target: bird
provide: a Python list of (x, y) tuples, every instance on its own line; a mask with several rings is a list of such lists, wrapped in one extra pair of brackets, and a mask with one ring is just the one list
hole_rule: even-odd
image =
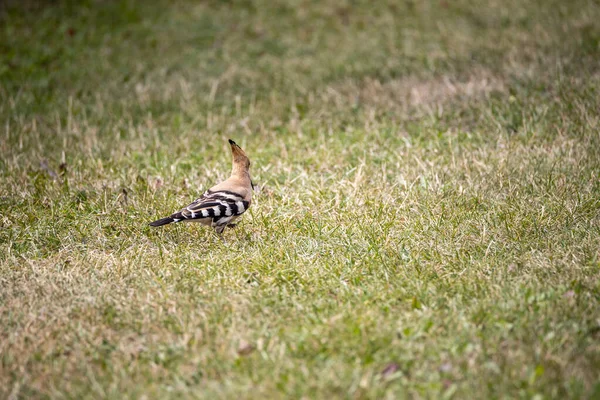
[(227, 179), (205, 191), (201, 196), (185, 207), (167, 217), (148, 223), (153, 227), (158, 227), (177, 222), (198, 222), (204, 225), (209, 225), (213, 227), (217, 234), (221, 237), (225, 227), (235, 227), (234, 223), (250, 206), (252, 202), (252, 193), (254, 185), (250, 176), (250, 161), (244, 150), (229, 138), (233, 162), (231, 176)]

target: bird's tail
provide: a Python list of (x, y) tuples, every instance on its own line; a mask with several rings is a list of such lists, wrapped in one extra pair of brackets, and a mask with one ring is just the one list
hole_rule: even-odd
[(175, 219), (171, 217), (165, 217), (167, 218), (163, 218), (150, 223), (148, 224), (153, 227), (157, 227), (169, 224), (176, 221), (175, 220)]

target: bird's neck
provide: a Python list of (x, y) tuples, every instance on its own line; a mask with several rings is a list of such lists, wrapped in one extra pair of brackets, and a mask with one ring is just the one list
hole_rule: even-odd
[(249, 170), (241, 165), (233, 164), (232, 172), (230, 177), (234, 177), (244, 182), (250, 184), (250, 177)]

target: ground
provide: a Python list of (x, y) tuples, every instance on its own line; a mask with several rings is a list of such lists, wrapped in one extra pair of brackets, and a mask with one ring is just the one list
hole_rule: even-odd
[[(371, 1), (64, 1), (50, 2), (8, 0), (0, 5), (0, 398), (499, 398), (600, 398), (600, 366), (600, 4), (595, 0)], [(237, 141), (251, 157), (253, 180), (259, 185), (251, 208), (221, 242), (209, 228), (188, 223), (153, 229), (146, 224), (182, 207), (231, 171), (227, 138)]]

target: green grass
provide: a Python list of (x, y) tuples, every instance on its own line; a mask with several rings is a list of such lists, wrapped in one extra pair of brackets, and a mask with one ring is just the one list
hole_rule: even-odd
[[(91, 1), (8, 2), (0, 7), (0, 398), (390, 398), (600, 398), (600, 24), (600, 5), (595, 1), (377, 1), (228, 1)], [(151, 230), (146, 224), (177, 209), (229, 174), (228, 137), (237, 141), (251, 157), (253, 179), (261, 186), (238, 228), (226, 231), (224, 244), (206, 227), (182, 224)]]

